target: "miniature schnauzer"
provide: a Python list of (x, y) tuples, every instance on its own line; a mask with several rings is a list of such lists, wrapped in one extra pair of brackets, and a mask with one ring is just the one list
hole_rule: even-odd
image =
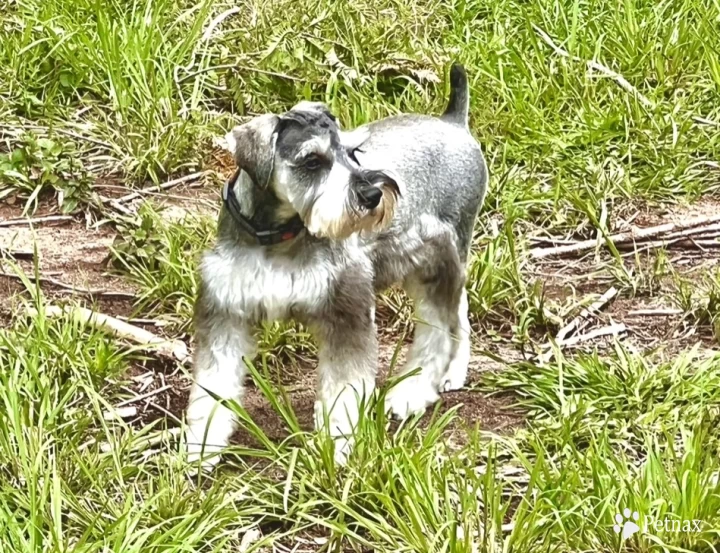
[(475, 220), (486, 191), (488, 173), (481, 149), (468, 130), (468, 84), (464, 68), (455, 64), (451, 70), (451, 93), (448, 107), (441, 117), (407, 114), (386, 118), (345, 133), (323, 103), (302, 102), (283, 115), (265, 114), (233, 129), (226, 138), (238, 164), (236, 175), (225, 185), (216, 246), (204, 255), (201, 266), (201, 285), (195, 311), (195, 381), (189, 399), (187, 445), (190, 460), (209, 468), (217, 462), (217, 452), (226, 445), (236, 425), (232, 412), (214, 398), (239, 400), (245, 374), (245, 361), (254, 358), (253, 328), (261, 321), (291, 319), (305, 323), (319, 342), (318, 397), (315, 406), (316, 427), (327, 425), (336, 445), (336, 459), (342, 463), (348, 454), (360, 404), (375, 388), (378, 352), (375, 322), (375, 294), (399, 282), (414, 301), (417, 322), (414, 339), (401, 374), (421, 369), (388, 391), (385, 407), (400, 419), (423, 410), (440, 398), (438, 393), (463, 387), (470, 357), (468, 303), (465, 288), (465, 268)]

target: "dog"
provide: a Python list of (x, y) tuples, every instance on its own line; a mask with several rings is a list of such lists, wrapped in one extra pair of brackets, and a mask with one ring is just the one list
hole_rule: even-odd
[(413, 300), (416, 318), (414, 337), (402, 374), (421, 369), (388, 390), (385, 407), (400, 419), (422, 411), (437, 400), (441, 392), (463, 387), (470, 357), (470, 330), (464, 274), (475, 222), (486, 192), (488, 173), (482, 150), (468, 129), (469, 90), (465, 68), (455, 63), (450, 70), (451, 97), (441, 117), (413, 114), (393, 116), (345, 132), (323, 103), (301, 102), (283, 115), (265, 114), (233, 129), (226, 138), (237, 164), (237, 172), (225, 185), (215, 247), (203, 255), (200, 271), (200, 287), (194, 313), (195, 339), (194, 381), (188, 402), (186, 444), (189, 460), (211, 469), (235, 428), (235, 417), (221, 400), (240, 400), (246, 363), (255, 353), (253, 330), (260, 321), (293, 319), (306, 325), (318, 341), (319, 359), (315, 427), (328, 429), (335, 442), (335, 460), (344, 463), (350, 451), (359, 408), (375, 388), (378, 348), (374, 318), (376, 293), (399, 283)]

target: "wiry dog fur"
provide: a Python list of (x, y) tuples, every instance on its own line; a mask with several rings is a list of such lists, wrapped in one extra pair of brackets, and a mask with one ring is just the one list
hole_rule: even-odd
[(234, 129), (228, 138), (242, 172), (234, 188), (244, 215), (258, 227), (271, 228), (299, 214), (306, 227), (295, 239), (263, 247), (223, 209), (220, 217), (216, 247), (204, 255), (195, 319), (196, 342), (195, 379), (187, 415), (187, 443), (192, 460), (204, 453), (205, 466), (215, 463), (212, 455), (226, 445), (235, 425), (231, 411), (215, 402), (211, 394), (228, 399), (240, 399), (245, 371), (244, 359), (254, 358), (253, 327), (263, 320), (293, 319), (308, 325), (319, 343), (317, 427), (328, 421), (330, 433), (336, 437), (336, 457), (341, 461), (347, 455), (360, 400), (374, 390), (377, 365), (377, 342), (374, 318), (375, 293), (400, 282), (414, 301), (417, 319), (415, 334), (403, 373), (421, 367), (420, 373), (401, 382), (387, 393), (387, 408), (400, 418), (423, 410), (438, 399), (438, 393), (464, 386), (470, 354), (465, 268), (475, 220), (486, 191), (487, 171), (481, 150), (467, 128), (468, 90), (464, 69), (455, 65), (451, 72), (451, 98), (444, 116), (402, 115), (381, 120), (345, 134), (323, 104), (303, 102), (282, 116), (264, 115)]

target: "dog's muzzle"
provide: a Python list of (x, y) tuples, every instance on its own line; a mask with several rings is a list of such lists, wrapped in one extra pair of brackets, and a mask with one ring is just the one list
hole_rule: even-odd
[(355, 187), (358, 207), (370, 211), (376, 209), (380, 204), (386, 191), (396, 197), (400, 194), (399, 187), (395, 179), (389, 176), (386, 172), (378, 170), (364, 170), (356, 174), (356, 182)]

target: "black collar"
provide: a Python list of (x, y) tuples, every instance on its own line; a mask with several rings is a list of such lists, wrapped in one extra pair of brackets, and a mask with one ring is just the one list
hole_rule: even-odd
[(268, 230), (257, 229), (248, 218), (242, 214), (239, 202), (234, 191), (234, 186), (242, 170), (238, 169), (235, 173), (225, 184), (222, 191), (222, 198), (225, 206), (229, 213), (242, 229), (249, 233), (257, 240), (259, 244), (267, 246), (277, 244), (295, 238), (305, 227), (299, 215), (296, 215), (284, 224), (276, 228)]

